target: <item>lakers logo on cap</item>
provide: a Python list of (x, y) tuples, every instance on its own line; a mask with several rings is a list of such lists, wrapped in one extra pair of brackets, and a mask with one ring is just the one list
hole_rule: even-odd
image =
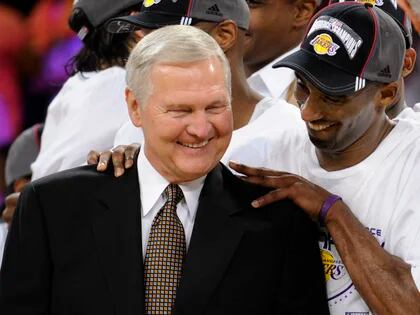
[(373, 6), (382, 6), (384, 4), (383, 0), (358, 0), (358, 2), (363, 3), (368, 3), (372, 5)]
[(335, 43), (334, 43), (332, 38), (329, 34), (323, 33), (318, 35), (309, 43), (314, 47), (314, 50), (317, 54), (322, 55), (334, 56), (339, 48), (341, 47)]

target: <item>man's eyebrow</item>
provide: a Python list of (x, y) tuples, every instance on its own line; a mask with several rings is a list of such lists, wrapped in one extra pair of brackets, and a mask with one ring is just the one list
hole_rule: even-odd
[(209, 106), (224, 105), (225, 105), (229, 102), (227, 100), (223, 99), (217, 99), (219, 100), (214, 100), (214, 101), (206, 105)]

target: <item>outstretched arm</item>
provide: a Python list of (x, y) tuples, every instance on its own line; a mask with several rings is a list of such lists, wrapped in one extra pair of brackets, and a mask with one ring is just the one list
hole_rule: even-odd
[[(357, 289), (370, 308), (377, 314), (420, 314), (420, 293), (411, 274), (411, 266), (406, 263), (399, 258), (386, 252), (369, 232), (362, 225), (343, 201), (336, 201), (330, 209), (325, 219), (325, 224), (329, 231), (344, 263)], [(253, 202), (253, 207), (261, 207), (272, 202), (288, 198), (292, 200), (306, 212), (313, 220), (318, 220), (320, 210), (325, 201), (331, 194), (324, 189), (294, 174), (264, 169), (253, 168), (230, 162), (230, 167), (236, 171), (245, 175), (243, 180), (273, 188), (271, 192)]]

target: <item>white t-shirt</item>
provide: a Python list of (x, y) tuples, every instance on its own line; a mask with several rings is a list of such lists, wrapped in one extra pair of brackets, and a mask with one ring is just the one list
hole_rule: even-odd
[(396, 116), (396, 119), (412, 119), (417, 121), (420, 122), (420, 104), (416, 104), (413, 108), (407, 107)]
[(124, 97), (125, 83), (125, 69), (118, 67), (112, 67), (98, 72), (79, 73), (68, 79), (61, 90), (49, 106), (46, 120), (41, 140), (41, 149), (36, 161), (32, 164), (33, 180), (59, 171), (85, 164), (88, 152), (93, 149), (100, 151), (111, 149), (115, 133), (128, 118), (128, 113)]
[[(286, 108), (280, 108), (274, 111), (275, 113), (270, 121), (264, 120), (266, 125), (257, 124), (256, 129), (260, 126), (267, 128), (267, 123), (269, 123), (278, 126), (283, 126), (287, 125), (289, 128), (293, 127), (300, 128), (304, 127), (303, 122), (300, 117), (300, 112), (298, 108), (284, 101), (280, 100), (276, 101), (271, 98), (267, 97), (258, 102), (249, 122), (247, 125), (233, 132), (233, 137), (232, 142), (236, 138), (236, 134), (252, 134), (257, 131), (252, 128), (248, 130), (247, 126), (258, 121), (265, 111), (273, 107), (281, 106)], [(125, 144), (138, 143), (142, 144), (144, 140), (142, 129), (134, 126), (131, 121), (127, 121), (117, 132), (114, 141), (114, 147), (118, 145)], [(245, 133), (241, 130), (244, 129)]]
[[(286, 132), (279, 130), (266, 131), (262, 134), (247, 138), (248, 142), (238, 146), (226, 157), (243, 163), (296, 173), (323, 187), (332, 193), (340, 195), (359, 220), (388, 252), (401, 258), (410, 265), (413, 278), (420, 290), (420, 143), (420, 125), (417, 121), (401, 119), (375, 152), (359, 164), (343, 170), (328, 172), (320, 167), (315, 153), (315, 149), (307, 135), (293, 130)], [(331, 314), (372, 314), (356, 290), (342, 262), (328, 233), (324, 230), (320, 236), (320, 246), (326, 272), (328, 298)], [(270, 110), (265, 113), (269, 115)]]

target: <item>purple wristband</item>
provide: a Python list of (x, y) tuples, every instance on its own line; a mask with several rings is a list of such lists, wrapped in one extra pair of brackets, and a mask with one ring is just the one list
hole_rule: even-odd
[(321, 225), (324, 225), (324, 222), (329, 210), (337, 201), (342, 200), (342, 198), (341, 197), (337, 195), (331, 194), (324, 202), (319, 213), (319, 223), (320, 221)]

